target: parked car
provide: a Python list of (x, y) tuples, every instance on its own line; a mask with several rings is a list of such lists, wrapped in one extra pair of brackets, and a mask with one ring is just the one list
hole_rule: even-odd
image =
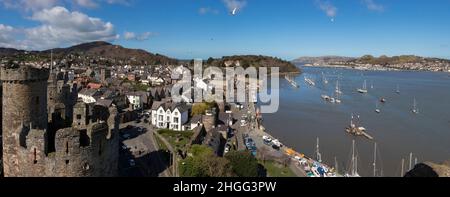
[(134, 159), (130, 159), (129, 161), (129, 165), (132, 167), (134, 167), (136, 164)]

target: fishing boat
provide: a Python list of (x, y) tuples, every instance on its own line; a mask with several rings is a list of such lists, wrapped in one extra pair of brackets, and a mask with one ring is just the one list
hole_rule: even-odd
[(367, 82), (365, 79), (363, 86), (363, 88), (361, 88), (357, 89), (358, 92), (363, 94), (368, 93), (367, 86)]
[(419, 110), (417, 106), (417, 102), (415, 97), (414, 100), (412, 112), (415, 114), (419, 114)]

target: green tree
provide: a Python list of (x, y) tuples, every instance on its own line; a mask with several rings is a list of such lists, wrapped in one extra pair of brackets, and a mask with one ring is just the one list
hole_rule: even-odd
[(202, 103), (197, 103), (192, 106), (192, 110), (191, 114), (192, 116), (199, 115), (204, 115), (207, 110), (210, 110), (215, 107), (217, 108), (217, 104), (215, 102), (207, 103), (209, 102), (206, 102)]
[(239, 177), (258, 177), (259, 175), (259, 168), (260, 166), (256, 158), (252, 156), (252, 154), (248, 151), (233, 151), (229, 153), (228, 153), (225, 158), (229, 160), (233, 173)]
[(182, 161), (182, 165), (180, 167), (180, 173), (182, 177), (229, 177), (233, 175), (231, 168), (228, 161), (224, 158), (218, 157), (214, 155), (213, 150), (206, 146), (199, 145), (195, 145), (191, 147), (190, 152), (191, 156)]
[(211, 57), (209, 58), (208, 59), (206, 63), (208, 64), (206, 65), (211, 65), (214, 61), (215, 60)]

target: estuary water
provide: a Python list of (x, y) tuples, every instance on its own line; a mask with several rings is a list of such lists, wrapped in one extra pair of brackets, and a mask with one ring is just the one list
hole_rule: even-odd
[[(410, 153), (413, 153), (411, 165), (414, 166), (416, 158), (419, 163), (425, 161), (442, 162), (450, 159), (450, 73), (441, 73), (406, 71), (364, 71), (340, 68), (312, 67), (301, 67), (304, 73), (294, 78), (300, 86), (297, 90), (284, 79), (280, 79), (280, 108), (278, 112), (273, 114), (264, 114), (264, 122), (267, 132), (278, 138), (286, 145), (311, 157), (315, 157), (316, 145), (316, 138), (320, 139), (320, 151), (324, 163), (334, 167), (337, 162), (339, 173), (346, 173), (349, 169), (351, 159), (352, 139), (356, 139), (356, 150), (358, 158), (358, 171), (361, 176), (373, 176), (374, 142), (378, 144), (376, 172), (377, 176), (401, 176), (402, 159), (404, 159), (404, 168), (406, 172), (409, 168)], [(366, 128), (368, 133), (375, 138), (373, 142), (363, 137), (355, 137), (346, 133), (345, 129), (350, 123), (352, 114), (360, 117), (360, 125)], [(335, 104), (324, 101), (320, 95), (333, 95), (338, 79), (342, 93), (342, 104)], [(360, 94), (356, 90), (363, 87), (366, 80), (368, 94)], [(305, 83), (304, 77), (312, 79), (317, 84), (313, 87)], [(415, 98), (420, 114), (412, 113)], [(384, 103), (379, 102), (382, 97), (388, 102)], [(374, 112), (378, 105), (381, 113)], [(396, 93), (398, 85), (400, 93)], [(323, 75), (328, 82), (324, 82)]]

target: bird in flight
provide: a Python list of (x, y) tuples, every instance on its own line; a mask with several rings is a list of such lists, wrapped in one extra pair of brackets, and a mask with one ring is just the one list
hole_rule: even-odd
[(231, 13), (232, 15), (236, 15), (238, 7), (237, 9), (237, 7), (233, 9)]

